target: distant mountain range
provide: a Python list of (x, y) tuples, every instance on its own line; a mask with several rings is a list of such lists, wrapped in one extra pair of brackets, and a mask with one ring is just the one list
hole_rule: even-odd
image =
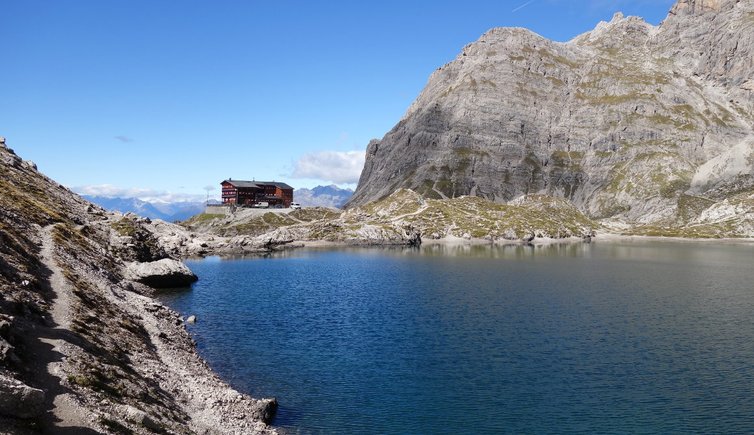
[(204, 211), (205, 201), (197, 202), (149, 202), (141, 200), (137, 198), (107, 197), (86, 195), (81, 195), (85, 199), (111, 211), (118, 211), (124, 213), (131, 212), (152, 219), (159, 219), (171, 222), (185, 220)]
[[(111, 211), (116, 211), (124, 213), (131, 212), (152, 219), (161, 219), (169, 222), (182, 221), (203, 212), (205, 205), (204, 201), (193, 202), (189, 201), (175, 202), (150, 202), (131, 197), (110, 197), (86, 195), (81, 195), (85, 199)], [(306, 207), (317, 206), (341, 208), (354, 192), (350, 189), (342, 189), (335, 185), (320, 186), (310, 189), (295, 189), (294, 194), (294, 201)], [(215, 199), (209, 203), (219, 203)]]
[(318, 206), (340, 208), (348, 201), (353, 194), (353, 190), (349, 189), (342, 189), (335, 185), (319, 186), (310, 189), (303, 188), (294, 190), (294, 201), (306, 207)]

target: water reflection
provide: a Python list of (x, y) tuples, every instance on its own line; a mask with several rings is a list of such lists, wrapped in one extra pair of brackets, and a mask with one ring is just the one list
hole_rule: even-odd
[(262, 397), (276, 396), (282, 405), (275, 423), (293, 432), (314, 433), (668, 433), (744, 432), (754, 426), (754, 334), (753, 245), (598, 240), (590, 244), (568, 243), (531, 246), (519, 245), (426, 244), (421, 247), (299, 249), (275, 253), (265, 258), (212, 259), (188, 262), (200, 278), (191, 291), (167, 296), (163, 299), (184, 314), (196, 314), (202, 320), (191, 328), (201, 353), (220, 374), (240, 390)]
[(428, 256), (444, 256), (477, 257), (508, 259), (515, 259), (532, 258), (536, 256), (552, 256), (581, 257), (589, 255), (592, 245), (587, 243), (558, 243), (533, 245), (529, 244), (446, 244), (424, 244), (421, 248), (421, 254)]
[(507, 244), (453, 243), (443, 243), (429, 242), (418, 247), (408, 246), (375, 246), (309, 247), (283, 250), (259, 254), (216, 256), (189, 261), (211, 262), (224, 261), (239, 261), (253, 259), (275, 259), (308, 258), (322, 254), (335, 252), (379, 256), (387, 255), (406, 257), (418, 256), (451, 258), (455, 257), (521, 260), (540, 258), (588, 258), (600, 257), (632, 261), (669, 262), (710, 262), (722, 265), (748, 258), (754, 254), (754, 243), (720, 243), (712, 241), (662, 241), (638, 239), (634, 240), (582, 242), (578, 241), (569, 241), (538, 244), (511, 243)]

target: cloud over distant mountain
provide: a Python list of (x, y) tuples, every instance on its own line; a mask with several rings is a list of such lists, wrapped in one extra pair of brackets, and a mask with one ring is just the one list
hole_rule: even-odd
[(341, 208), (353, 194), (353, 190), (349, 189), (342, 189), (335, 185), (328, 186), (318, 186), (311, 189), (302, 188), (294, 190), (294, 200), (303, 206), (308, 207), (315, 206)]
[(340, 183), (353, 184), (357, 183), (363, 167), (365, 158), (365, 151), (322, 151), (304, 155), (295, 162), (293, 172), (291, 176), (295, 178), (306, 178), (323, 180), (336, 183)]
[(83, 195), (111, 198), (137, 198), (143, 201), (152, 202), (162, 202), (166, 203), (179, 202), (200, 202), (205, 200), (207, 196), (200, 194), (196, 194), (176, 193), (152, 189), (138, 188), (125, 188), (116, 186), (109, 184), (101, 184), (99, 185), (75, 186), (70, 189), (78, 194)]

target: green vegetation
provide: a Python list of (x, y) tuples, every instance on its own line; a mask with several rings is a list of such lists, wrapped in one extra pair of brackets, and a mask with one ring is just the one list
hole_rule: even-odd
[(323, 207), (307, 207), (292, 211), (289, 215), (292, 218), (304, 222), (308, 222), (326, 219), (333, 219), (339, 216), (342, 213), (339, 211), (335, 211), (331, 209)]
[(387, 217), (398, 216), (417, 212), (422, 204), (423, 200), (421, 196), (410, 190), (406, 189), (399, 189), (394, 193), (383, 199), (369, 203), (358, 209), (369, 215), (373, 215), (377, 217)]
[(194, 225), (199, 225), (208, 223), (212, 221), (225, 218), (227, 216), (224, 214), (219, 214), (201, 213), (196, 215), (181, 223), (182, 226), (190, 227)]
[[(548, 59), (552, 61), (560, 64), (565, 65), (571, 68), (576, 68), (580, 67), (579, 62), (573, 61), (563, 56), (554, 53), (549, 51), (544, 48), (541, 48), (535, 51), (544, 59)], [(527, 52), (531, 52), (533, 51), (529, 46), (524, 46), (522, 51)]]
[(33, 183), (27, 182), (26, 177), (11, 180), (6, 177), (10, 174), (0, 174), (0, 208), (17, 215), (24, 216), (27, 221), (44, 226), (56, 222), (69, 221), (60, 212), (59, 204), (55, 204), (49, 193), (42, 188), (42, 183)]
[(696, 225), (687, 227), (681, 227), (673, 225), (664, 226), (658, 225), (637, 226), (625, 232), (624, 235), (635, 235), (659, 237), (676, 237), (702, 239), (737, 238), (742, 236), (737, 234), (735, 221), (724, 222), (711, 224)]
[[(415, 192), (403, 189), (384, 199), (346, 213), (351, 219), (350, 224), (387, 225), (410, 225), (421, 230), (424, 238), (436, 238), (448, 236), (495, 239), (519, 239), (532, 234), (542, 237), (559, 238), (587, 234), (600, 226), (582, 214), (566, 200), (544, 196), (531, 196), (515, 205), (495, 203), (482, 198), (465, 196), (443, 200), (423, 198)], [(426, 179), (422, 187), (429, 188), (431, 181)], [(364, 213), (368, 214), (367, 220), (362, 217)]]
[(596, 95), (586, 94), (579, 89), (576, 93), (576, 98), (582, 100), (583, 100), (595, 105), (615, 105), (642, 100), (652, 101), (656, 98), (655, 95), (637, 92), (631, 92), (627, 94), (615, 95), (608, 94), (600, 95)]
[(705, 198), (683, 194), (681, 194), (678, 199), (677, 208), (677, 217), (681, 224), (686, 224), (700, 215), (702, 211), (708, 208), (714, 204), (714, 201)]
[(199, 214), (181, 224), (186, 227), (198, 231), (208, 231), (219, 235), (229, 237), (239, 235), (259, 236), (279, 228), (325, 220), (335, 219), (340, 215), (339, 211), (321, 207), (308, 207), (290, 211), (288, 214), (269, 212), (242, 220), (235, 220), (225, 215), (215, 214)]
[(118, 221), (111, 224), (111, 227), (121, 236), (125, 236), (132, 237), (137, 233), (137, 228), (135, 222), (128, 218), (124, 217)]
[(458, 147), (451, 150), (454, 154), (460, 158), (469, 158), (474, 156), (489, 157), (489, 153), (483, 150), (479, 150), (467, 147)]
[(104, 372), (91, 366), (88, 372), (87, 370), (88, 375), (78, 375), (68, 376), (69, 383), (76, 385), (80, 387), (93, 390), (107, 395), (114, 399), (118, 399), (123, 396), (122, 387), (118, 380), (118, 373), (113, 371), (109, 372)]

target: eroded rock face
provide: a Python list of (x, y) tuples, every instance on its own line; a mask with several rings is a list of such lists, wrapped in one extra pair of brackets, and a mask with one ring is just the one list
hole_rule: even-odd
[[(356, 192), (347, 206), (352, 207), (387, 196), (399, 188), (409, 188), (429, 198), (450, 198), (468, 194), (504, 203), (525, 194), (541, 194), (564, 197), (593, 218), (615, 218), (639, 224), (676, 219), (694, 180), (696, 186), (705, 184), (698, 172), (706, 163), (740, 145), (749, 146), (754, 122), (754, 93), (750, 90), (754, 67), (754, 1), (725, 0), (688, 0), (678, 2), (665, 22), (655, 28), (639, 18), (618, 14), (609, 22), (602, 22), (592, 31), (565, 43), (553, 42), (522, 28), (496, 28), (465, 48), (455, 60), (435, 71), (420, 95), (392, 131), (368, 144), (365, 164)], [(731, 184), (727, 191), (754, 188), (754, 179), (742, 184), (742, 178), (720, 180), (720, 174), (712, 174), (716, 186)], [(723, 168), (721, 174), (739, 172)]]

